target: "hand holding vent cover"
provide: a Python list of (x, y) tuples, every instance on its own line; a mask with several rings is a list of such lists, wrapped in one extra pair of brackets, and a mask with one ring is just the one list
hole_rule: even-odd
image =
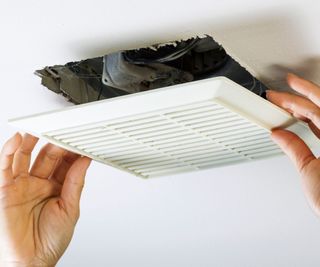
[[(278, 143), (283, 150), (292, 160), (303, 178), (302, 181), (305, 192), (311, 206), (318, 215), (320, 215), (320, 159), (316, 158), (315, 156), (309, 148), (301, 138), (293, 133), (283, 130), (274, 130), (271, 137)], [(320, 138), (320, 87), (317, 85), (289, 73), (287, 80), (292, 89), (295, 90), (303, 96), (300, 96), (286, 93), (282, 93), (273, 91), (269, 91), (267, 95), (269, 100), (283, 108), (295, 116), (307, 122), (311, 130)]]

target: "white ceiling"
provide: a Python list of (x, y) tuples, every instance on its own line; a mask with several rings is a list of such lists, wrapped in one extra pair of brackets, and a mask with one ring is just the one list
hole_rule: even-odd
[[(59, 266), (147, 266), (160, 267), (175, 266), (320, 266), (320, 240), (319, 221), (309, 209), (302, 194), (298, 175), (285, 157), (272, 159), (201, 172), (151, 180), (143, 180), (95, 162), (88, 173), (86, 186), (82, 201), (82, 214), (74, 239)], [(259, 77), (272, 86), (280, 86), (283, 82), (284, 74), (288, 69), (320, 83), (320, 51), (319, 18), (320, 2), (308, 0), (230, 1), (211, 1), (207, 0), (189, 1), (132, 1), (126, 0), (108, 1), (33, 1), (2, 0), (0, 12), (1, 46), (0, 54), (1, 92), (0, 105), (1, 143), (16, 130), (7, 126), (6, 119), (70, 105), (40, 85), (39, 79), (32, 74), (35, 69), (49, 65), (101, 55), (109, 51), (145, 45), (191, 35), (195, 33), (210, 33), (236, 58)]]

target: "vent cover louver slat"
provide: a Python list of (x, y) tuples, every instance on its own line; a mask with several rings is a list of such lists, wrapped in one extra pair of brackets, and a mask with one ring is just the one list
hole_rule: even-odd
[(213, 78), (205, 80), (159, 89), (78, 106), (58, 111), (12, 120), (11, 123), (25, 130), (46, 138), (51, 142), (99, 161), (129, 172), (144, 178), (210, 168), (268, 157), (281, 154), (280, 150), (270, 139), (269, 135), (272, 128), (279, 127), (287, 128), (301, 135), (304, 140), (311, 145), (317, 141), (313, 135), (303, 123), (299, 122), (284, 111), (258, 96), (225, 78)]

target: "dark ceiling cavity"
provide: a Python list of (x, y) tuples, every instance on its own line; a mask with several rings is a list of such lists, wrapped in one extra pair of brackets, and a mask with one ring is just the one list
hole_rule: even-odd
[(64, 65), (49, 66), (35, 72), (42, 80), (42, 84), (49, 89), (58, 94), (62, 94), (70, 101), (76, 104), (80, 104), (158, 88), (214, 77), (223, 76), (228, 78), (239, 84), (258, 95), (265, 97), (265, 93), (266, 87), (230, 56), (226, 52), (223, 47), (216, 42), (210, 35), (202, 38), (198, 37), (162, 44), (154, 45), (150, 47), (116, 52), (99, 57), (74, 62), (70, 62)]

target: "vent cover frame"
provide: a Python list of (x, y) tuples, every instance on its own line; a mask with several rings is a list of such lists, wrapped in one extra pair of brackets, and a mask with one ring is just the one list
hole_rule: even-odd
[(270, 140), (269, 133), (273, 128), (285, 128), (298, 134), (311, 147), (319, 141), (308, 128), (306, 124), (294, 118), (288, 113), (266, 100), (224, 77), (216, 77), (109, 99), (10, 120), (10, 124), (34, 135), (45, 138), (50, 142), (64, 148), (125, 171), (140, 177), (147, 178), (216, 167), (224, 165), (255, 160), (281, 154), (280, 149)]

